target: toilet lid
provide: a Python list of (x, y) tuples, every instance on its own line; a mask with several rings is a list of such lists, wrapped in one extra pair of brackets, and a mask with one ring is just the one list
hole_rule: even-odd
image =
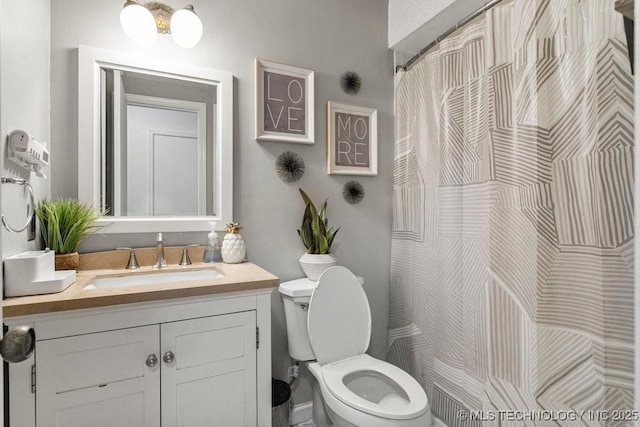
[(317, 287), (314, 291), (311, 298), (308, 311), (308, 332), (312, 348), (318, 361), (321, 365), (363, 354), (369, 346), (371, 328), (371, 315), (368, 301), (360, 282), (347, 268), (336, 266), (328, 269), (320, 276)]

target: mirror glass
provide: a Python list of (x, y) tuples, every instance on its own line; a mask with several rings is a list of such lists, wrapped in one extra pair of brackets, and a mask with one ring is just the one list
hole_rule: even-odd
[(215, 215), (216, 209), (213, 193), (215, 172), (216, 123), (217, 89), (214, 85), (118, 69), (100, 67), (101, 104), (100, 197), (107, 216), (180, 216)]
[(228, 72), (181, 62), (169, 62), (147, 57), (82, 46), (78, 50), (78, 198), (83, 202), (95, 205), (100, 204), (107, 214), (96, 222), (102, 233), (181, 232), (210, 230), (210, 221), (216, 222), (218, 230), (233, 219), (233, 75)]

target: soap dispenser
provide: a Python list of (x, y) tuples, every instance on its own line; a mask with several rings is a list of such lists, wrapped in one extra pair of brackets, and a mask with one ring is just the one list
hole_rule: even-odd
[(216, 231), (216, 221), (209, 221), (210, 231), (208, 235), (208, 245), (205, 250), (203, 260), (204, 263), (222, 262), (221, 249)]

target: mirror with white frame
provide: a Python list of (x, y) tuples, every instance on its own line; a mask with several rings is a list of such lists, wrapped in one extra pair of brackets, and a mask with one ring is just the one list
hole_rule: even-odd
[(79, 68), (79, 89), (78, 196), (81, 201), (100, 205), (107, 215), (98, 221), (104, 233), (175, 231), (208, 231), (208, 221), (217, 221), (220, 228), (232, 219), (233, 76), (227, 72), (182, 64), (174, 64), (87, 47), (80, 47), (78, 52)]

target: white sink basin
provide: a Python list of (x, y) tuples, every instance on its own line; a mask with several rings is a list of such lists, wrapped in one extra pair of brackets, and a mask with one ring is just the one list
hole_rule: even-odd
[(176, 271), (164, 272), (151, 272), (153, 273), (125, 276), (96, 278), (85, 285), (83, 289), (87, 290), (96, 289), (110, 289), (124, 287), (153, 285), (174, 282), (180, 282), (198, 280), (209, 280), (222, 277), (221, 273), (213, 269), (205, 270)]

